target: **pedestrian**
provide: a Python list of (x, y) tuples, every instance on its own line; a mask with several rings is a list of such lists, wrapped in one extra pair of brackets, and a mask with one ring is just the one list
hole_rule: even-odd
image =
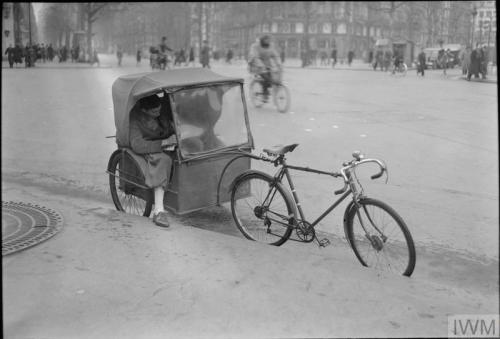
[(141, 62), (142, 52), (140, 48), (137, 49), (136, 58), (136, 66), (139, 66)]
[(233, 57), (233, 52), (231, 48), (229, 48), (227, 52), (226, 58), (226, 62), (229, 64), (231, 64), (231, 61)]
[(286, 48), (282, 47), (280, 53), (280, 59), (282, 64), (286, 63), (285, 62), (285, 49)]
[(468, 73), (468, 70), (470, 66), (471, 58), (471, 47), (469, 46), (467, 46), (465, 50), (461, 55), (462, 74), (465, 75), (469, 74)]
[(424, 76), (424, 72), (426, 64), (426, 57), (423, 46), (417, 58), (418, 62), (417, 69), (417, 77), (421, 72), (422, 77)]
[(370, 50), (368, 54), (368, 64), (372, 64), (373, 60), (373, 56), (374, 54), (373, 50)]
[(186, 53), (184, 48), (181, 48), (180, 52), (179, 53), (179, 64), (181, 67), (184, 62), (185, 64), (186, 59), (186, 55), (185, 55)]
[(5, 54), (7, 55), (8, 59), (8, 61), (10, 68), (13, 68), (15, 56), (15, 50), (11, 43), (10, 45), (9, 43), (9, 47), (6, 49)]
[(480, 54), (480, 49), (479, 44), (477, 44), (475, 49), (471, 52), (471, 59), (470, 66), (468, 70), (467, 80), (470, 80), (472, 75), (474, 75), (474, 78), (479, 78), (480, 69), (481, 65)]
[(337, 50), (335, 46), (332, 50), (331, 56), (332, 62), (332, 68), (334, 68), (337, 62)]
[(320, 53), (320, 60), (321, 60), (320, 62), (321, 66), (327, 66), (328, 64), (328, 56), (326, 51), (324, 50), (323, 49)]
[(164, 140), (175, 134), (175, 129), (173, 123), (169, 117), (163, 112), (160, 98), (155, 94), (140, 99), (130, 114), (130, 137), (131, 147), (134, 152), (144, 157), (147, 163), (147, 171), (145, 174), (145, 185), (153, 189), (155, 205), (154, 203), (153, 222), (157, 225), (163, 227), (169, 227), (168, 215), (164, 209), (163, 201), (165, 192), (168, 186), (172, 164), (172, 157), (162, 149), (170, 141)]
[(479, 62), (480, 66), (479, 71), (481, 73), (481, 77), (482, 79), (486, 79), (486, 74), (488, 71), (488, 53), (486, 49), (486, 46), (483, 46), (479, 51)]
[(349, 49), (348, 56), (348, 65), (351, 66), (353, 59), (355, 55), (354, 51), (350, 50)]
[(190, 65), (195, 66), (195, 61), (194, 48), (192, 47), (190, 47), (189, 55), (187, 63), (186, 67)]
[(116, 57), (117, 55), (118, 62), (118, 66), (121, 67), (123, 55), (123, 52), (120, 45), (117, 48)]
[(98, 56), (97, 50), (95, 48), (93, 51), (92, 62), (91, 60), (91, 65), (92, 67), (94, 63), (97, 63), (97, 66), (100, 67), (100, 62)]
[(54, 54), (54, 50), (52, 46), (52, 44), (49, 44), (48, 48), (47, 46), (47, 57), (50, 62), (54, 61), (53, 60)]
[(204, 40), (203, 42), (203, 46), (201, 50), (200, 57), (200, 63), (201, 63), (203, 68), (210, 68), (209, 61), (210, 63), (210, 50), (209, 45), (207, 40)]
[(17, 64), (22, 64), (23, 62), (22, 57), (23, 59), (23, 50), (19, 44), (16, 44), (14, 48), (14, 62), (16, 65), (17, 67)]

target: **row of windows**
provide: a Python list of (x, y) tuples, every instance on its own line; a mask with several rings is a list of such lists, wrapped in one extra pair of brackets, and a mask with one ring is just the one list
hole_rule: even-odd
[[(262, 24), (262, 29), (261, 29), (263, 33), (296, 33), (300, 34), (304, 33), (304, 24), (300, 22), (292, 23), (275, 23), (266, 23)], [(330, 23), (314, 23), (309, 25), (309, 33), (315, 34), (316, 33), (330, 34), (332, 33), (343, 34), (347, 34), (347, 27), (345, 23), (341, 23), (335, 26)], [(357, 35), (361, 35), (365, 36), (369, 33), (370, 36), (381, 36), (381, 29), (372, 27), (368, 30), (366, 26), (359, 25), (355, 25), (353, 29), (353, 33)]]
[(479, 17), (490, 17), (495, 16), (494, 12), (492, 11), (480, 11), (479, 13)]

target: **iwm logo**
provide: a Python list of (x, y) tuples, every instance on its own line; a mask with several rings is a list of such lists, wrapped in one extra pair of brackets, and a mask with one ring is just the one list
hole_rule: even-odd
[(493, 314), (479, 315), (452, 315), (448, 316), (448, 337), (482, 337), (494, 337), (498, 338), (500, 336), (499, 319), (499, 314)]

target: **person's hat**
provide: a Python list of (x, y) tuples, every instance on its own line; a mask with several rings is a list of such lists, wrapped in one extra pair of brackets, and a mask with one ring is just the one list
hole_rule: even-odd
[(155, 108), (160, 106), (161, 104), (160, 98), (156, 95), (150, 95), (152, 96), (145, 97), (140, 99), (139, 101), (140, 107), (146, 109), (150, 109)]

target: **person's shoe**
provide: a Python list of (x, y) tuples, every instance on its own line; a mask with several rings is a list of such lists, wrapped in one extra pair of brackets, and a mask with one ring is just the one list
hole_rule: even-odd
[(153, 222), (158, 226), (168, 228), (170, 225), (168, 219), (168, 217), (167, 212), (163, 211), (162, 211), (155, 214), (154, 214), (153, 218)]

